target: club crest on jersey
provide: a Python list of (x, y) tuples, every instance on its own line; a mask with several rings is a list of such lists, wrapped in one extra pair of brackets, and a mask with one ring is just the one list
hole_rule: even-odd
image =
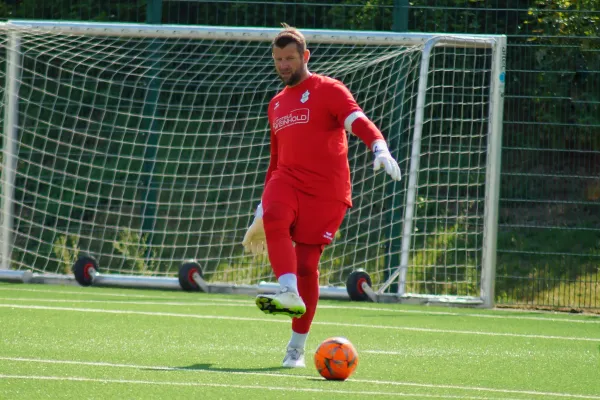
[(309, 99), (310, 92), (307, 89), (302, 95), (301, 100), (300, 98), (301, 103), (306, 103)]

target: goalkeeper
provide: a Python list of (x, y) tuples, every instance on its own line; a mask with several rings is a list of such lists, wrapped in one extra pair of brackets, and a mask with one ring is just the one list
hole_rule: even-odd
[(338, 80), (309, 72), (307, 66), (310, 56), (303, 33), (283, 23), (284, 28), (272, 41), (272, 53), (276, 71), (285, 86), (270, 102), (268, 109), (270, 129), (270, 164), (266, 173), (264, 191), (253, 222), (242, 241), (246, 251), (259, 254), (267, 250), (272, 269), (280, 285), (280, 291), (274, 295), (259, 295), (256, 299), (257, 306), (266, 313), (292, 316), (292, 333), (283, 363), (283, 367), (304, 367), (304, 349), (309, 330), (314, 317), (319, 296), (319, 280), (318, 263), (325, 246), (332, 242), (348, 208), (352, 206), (347, 136), (346, 132), (356, 135), (374, 152), (374, 170), (384, 169), (396, 182), (402, 178), (399, 166), (390, 153), (381, 132), (365, 115), (345, 85)]

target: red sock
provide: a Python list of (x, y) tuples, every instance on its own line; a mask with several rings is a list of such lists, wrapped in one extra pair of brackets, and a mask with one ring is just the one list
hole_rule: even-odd
[(297, 274), (297, 266), (296, 257), (290, 231), (295, 219), (295, 213), (293, 208), (283, 203), (271, 203), (264, 209), (263, 220), (266, 238), (268, 254), (272, 269), (277, 279), (283, 274), (290, 273)]
[(294, 318), (292, 321), (292, 330), (297, 333), (304, 334), (308, 333), (315, 315), (319, 296), (319, 273), (318, 268), (319, 262), (323, 249), (323, 245), (313, 245), (297, 243), (295, 249), (297, 261), (298, 279), (298, 285), (299, 293), (303, 300), (306, 306), (306, 313), (300, 318)]

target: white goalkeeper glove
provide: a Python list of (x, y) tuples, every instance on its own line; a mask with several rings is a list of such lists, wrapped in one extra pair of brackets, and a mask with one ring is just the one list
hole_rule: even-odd
[(390, 175), (393, 180), (400, 181), (401, 179), (401, 171), (395, 159), (391, 155), (387, 146), (386, 142), (383, 140), (375, 140), (372, 145), (372, 150), (375, 156), (374, 163), (374, 171), (377, 171), (383, 167), (388, 175)]
[(255, 214), (255, 218), (245, 234), (242, 244), (244, 247), (245, 251), (251, 253), (256, 256), (267, 254), (266, 239), (263, 222), (263, 212), (262, 203), (258, 205)]

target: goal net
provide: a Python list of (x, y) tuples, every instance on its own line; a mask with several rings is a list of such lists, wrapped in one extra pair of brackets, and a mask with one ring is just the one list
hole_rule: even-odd
[[(103, 273), (151, 276), (175, 276), (183, 260), (198, 259), (208, 283), (251, 284), (274, 280), (267, 259), (244, 255), (241, 241), (261, 196), (269, 157), (268, 102), (283, 87), (274, 72), (270, 43), (278, 29), (263, 29), (35, 22), (10, 22), (2, 26), (3, 121), (2, 250), (3, 268), (69, 275), (75, 259), (82, 254), (94, 255)], [(348, 137), (354, 203), (333, 243), (325, 251), (320, 265), (322, 286), (343, 286), (350, 271), (362, 268), (370, 274), (374, 290), (412, 295), (481, 297), (486, 271), (493, 271), (498, 148), (500, 83), (497, 38), (329, 31), (305, 31), (312, 55), (309, 70), (342, 80), (384, 135), (402, 170), (403, 180), (395, 183), (382, 173), (373, 173), (371, 152), (358, 138)]]

